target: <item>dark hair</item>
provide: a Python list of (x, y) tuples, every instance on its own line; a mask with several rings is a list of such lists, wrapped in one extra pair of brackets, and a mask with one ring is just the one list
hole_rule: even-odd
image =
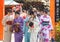
[(16, 14), (20, 15), (20, 13), (21, 12), (17, 11), (15, 12), (15, 16)]
[(12, 13), (12, 9), (8, 9), (7, 12), (8, 14), (8, 12), (11, 13)]
[(8, 9), (6, 10), (5, 11), (5, 15), (9, 14), (7, 13), (12, 13), (12, 9)]
[(48, 13), (48, 9), (44, 9), (43, 12)]
[(33, 22), (30, 22), (29, 25), (31, 28), (33, 26)]
[(32, 11), (30, 11), (30, 15), (34, 15), (34, 12)]
[(40, 15), (41, 14), (37, 14), (38, 18)]

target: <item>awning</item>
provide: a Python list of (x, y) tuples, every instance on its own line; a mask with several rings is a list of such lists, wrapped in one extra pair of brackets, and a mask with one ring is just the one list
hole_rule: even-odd
[(20, 4), (16, 2), (12, 0), (13, 1), (6, 1), (5, 0), (4, 5), (18, 5)]

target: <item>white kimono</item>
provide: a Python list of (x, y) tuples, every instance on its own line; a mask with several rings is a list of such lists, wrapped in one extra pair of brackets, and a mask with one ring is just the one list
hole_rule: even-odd
[(4, 31), (3, 42), (11, 42), (11, 33), (9, 29), (10, 29), (11, 25), (7, 25), (6, 22), (10, 20), (11, 21), (12, 21), (14, 17), (12, 16), (14, 15), (7, 16), (9, 15), (7, 15), (3, 17), (2, 23), (4, 27), (4, 29), (3, 33)]
[(31, 21), (34, 23), (34, 28), (29, 27), (31, 28), (30, 31), (31, 35), (30, 40), (30, 42), (37, 42), (37, 37), (39, 30), (39, 20), (37, 16), (36, 18), (33, 18), (35, 19)]
[(44, 39), (44, 42), (49, 42), (50, 37), (49, 34), (52, 29), (53, 29), (51, 19), (49, 15), (44, 16), (46, 15), (41, 15), (40, 20), (40, 29), (41, 27), (40, 32), (41, 32)]

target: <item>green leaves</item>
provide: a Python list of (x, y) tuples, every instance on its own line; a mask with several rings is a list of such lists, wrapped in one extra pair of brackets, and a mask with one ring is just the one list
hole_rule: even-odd
[(58, 23), (57, 21), (56, 28), (57, 29), (56, 32), (57, 32), (56, 37), (56, 42), (60, 42), (60, 20)]

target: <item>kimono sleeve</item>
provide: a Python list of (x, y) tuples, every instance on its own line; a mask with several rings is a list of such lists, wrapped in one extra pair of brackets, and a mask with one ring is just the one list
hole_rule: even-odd
[(34, 21), (34, 23), (37, 25), (35, 26), (39, 26), (39, 20), (37, 16), (35, 20)]
[(21, 22), (20, 25), (23, 32), (23, 29), (24, 21), (22, 17), (21, 19)]
[(49, 15), (49, 27), (48, 25), (49, 30), (52, 30), (53, 29), (52, 20), (51, 22), (51, 17)]
[(15, 25), (16, 23), (15, 19), (13, 19), (13, 23), (12, 27), (13, 31), (15, 29)]
[(27, 17), (24, 21), (23, 28), (23, 32), (27, 31), (26, 30), (26, 21), (27, 23), (29, 19)]
[(29, 20), (28, 16), (24, 21), (24, 22), (28, 22)]
[(25, 28), (25, 20), (24, 22), (23, 26), (23, 30), (24, 34), (26, 29)]
[(39, 31), (40, 27), (39, 26), (39, 20), (37, 16), (36, 19), (34, 22), (34, 26), (37, 31)]
[(40, 25), (40, 33), (42, 30), (42, 20), (43, 20), (41, 15), (40, 19), (40, 23), (39, 21)]
[(3, 26), (6, 26), (6, 18), (7, 20), (6, 16), (4, 16), (2, 22)]
[(38, 19), (36, 19), (39, 26), (39, 20), (37, 16), (36, 18)]

